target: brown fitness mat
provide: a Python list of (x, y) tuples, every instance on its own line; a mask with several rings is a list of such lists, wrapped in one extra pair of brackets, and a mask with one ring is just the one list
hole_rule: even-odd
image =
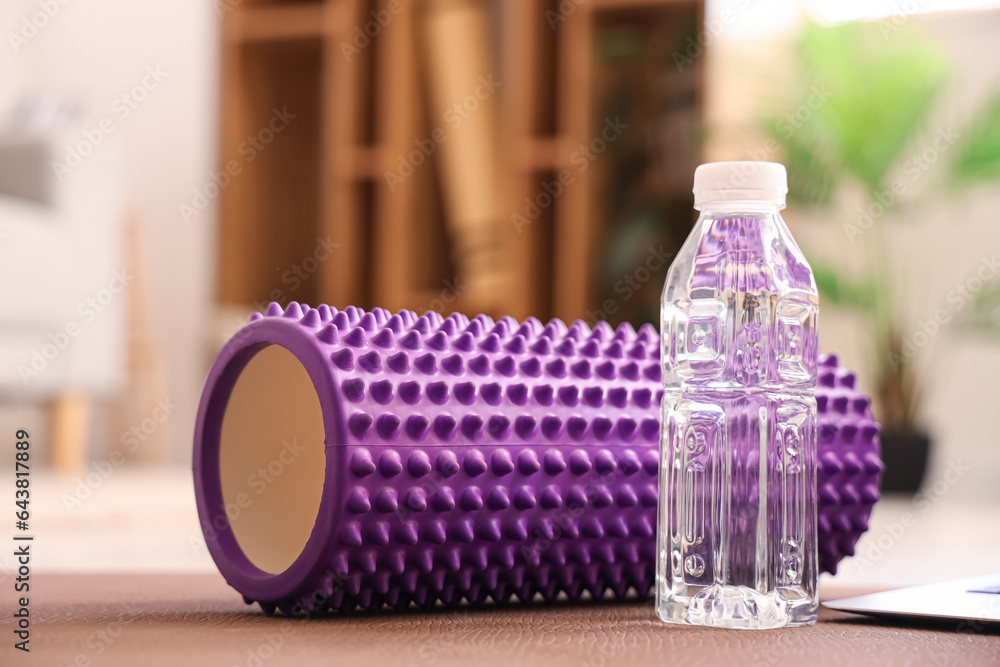
[[(309, 620), (266, 618), (258, 608), (247, 606), (219, 575), (71, 575), (43, 573), (32, 577), (30, 657), (12, 648), (10, 595), (2, 599), (0, 665), (198, 666), (335, 665), (504, 666), (532, 664), (602, 667), (614, 665), (825, 665), (1000, 665), (1000, 636), (961, 634), (940, 630), (889, 625), (821, 608), (817, 626), (762, 632), (729, 631), (667, 625), (656, 620), (651, 601), (448, 611), (365, 614)], [(834, 584), (820, 587), (821, 600), (877, 591)]]

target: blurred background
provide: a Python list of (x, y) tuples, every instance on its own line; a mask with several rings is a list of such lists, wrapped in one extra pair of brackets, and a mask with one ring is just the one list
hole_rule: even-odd
[(995, 424), (1000, 351), (1000, 0), (493, 0), (8, 0), (0, 10), (5, 42), (0, 54), (0, 433), (32, 432), (36, 531), (50, 545), (38, 551), (36, 566), (53, 570), (148, 569), (213, 570), (197, 525), (189, 473), (192, 429), (203, 378), (222, 343), (269, 301), (566, 319), (654, 322), (665, 269), (693, 223), (691, 176), (698, 163), (719, 160), (772, 160), (788, 165), (791, 189), (785, 218), (815, 268), (822, 295), (821, 347), (855, 370), (884, 427), (887, 496), (842, 578), (901, 584), (950, 575), (947, 533), (966, 535), (968, 575), (1000, 569), (1000, 511), (1000, 437)]

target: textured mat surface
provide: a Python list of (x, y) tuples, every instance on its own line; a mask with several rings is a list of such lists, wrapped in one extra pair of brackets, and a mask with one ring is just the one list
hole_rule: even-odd
[[(143, 667), (281, 665), (405, 665), (420, 667), (540, 665), (605, 667), (611, 665), (773, 665), (788, 664), (873, 666), (900, 665), (972, 666), (1000, 664), (1000, 637), (885, 625), (821, 608), (817, 626), (770, 632), (738, 632), (664, 625), (654, 618), (652, 602), (631, 602), (597, 605), (537, 605), (419, 612), (360, 614), (309, 619), (266, 618), (259, 609), (246, 607), (219, 575), (34, 575), (31, 653), (26, 657), (5, 641), (0, 647), (0, 665), (88, 665)], [(11, 595), (0, 596), (0, 633), (9, 636)], [(876, 590), (820, 586), (822, 600)]]

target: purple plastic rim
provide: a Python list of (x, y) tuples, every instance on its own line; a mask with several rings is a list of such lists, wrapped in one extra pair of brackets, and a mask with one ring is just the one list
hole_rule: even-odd
[(290, 596), (324, 569), (323, 554), (340, 519), (339, 495), (335, 491), (342, 487), (345, 462), (342, 448), (325, 446), (326, 462), (321, 500), (313, 530), (301, 554), (285, 571), (275, 575), (259, 569), (245, 555), (231, 529), (222, 494), (219, 466), (220, 435), (226, 406), (240, 374), (255, 355), (269, 345), (280, 345), (296, 356), (308, 373), (319, 398), (323, 419), (326, 445), (345, 441), (339, 393), (333, 388), (333, 377), (318, 371), (324, 368), (325, 354), (316, 337), (303, 335), (293, 322), (268, 317), (243, 329), (224, 346), (209, 373), (199, 406), (195, 428), (193, 470), (198, 514), (209, 551), (227, 582), (247, 597), (255, 599), (278, 599)]

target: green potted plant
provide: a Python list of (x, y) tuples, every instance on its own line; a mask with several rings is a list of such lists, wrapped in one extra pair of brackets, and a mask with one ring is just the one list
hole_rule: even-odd
[[(930, 114), (946, 89), (949, 77), (947, 61), (938, 44), (922, 36), (915, 28), (875, 23), (854, 23), (833, 27), (806, 26), (796, 47), (801, 84), (794, 89), (785, 109), (762, 120), (764, 131), (777, 143), (789, 173), (789, 200), (800, 207), (820, 207), (832, 204), (839, 189), (853, 182), (865, 191), (868, 205), (844, 224), (844, 232), (865, 257), (865, 271), (852, 275), (824, 261), (812, 262), (824, 307), (853, 309), (863, 320), (871, 336), (871, 370), (874, 378), (886, 471), (883, 481), (884, 490), (916, 492), (924, 476), (931, 440), (921, 419), (927, 367), (914, 361), (924, 351), (914, 344), (922, 323), (927, 323), (928, 313), (907, 313), (894, 291), (896, 272), (903, 257), (889, 245), (890, 226), (902, 223), (900, 197), (911, 186), (914, 193), (928, 190), (926, 181), (943, 172), (939, 190), (946, 193), (1000, 177), (1000, 94), (995, 94), (958, 133), (928, 126)], [(923, 329), (959, 325), (965, 329), (1000, 336), (1000, 289), (995, 281), (975, 293), (953, 318), (951, 313)], [(930, 140), (938, 166), (932, 169), (913, 153), (919, 136)], [(938, 329), (923, 332), (924, 338), (936, 335)]]

